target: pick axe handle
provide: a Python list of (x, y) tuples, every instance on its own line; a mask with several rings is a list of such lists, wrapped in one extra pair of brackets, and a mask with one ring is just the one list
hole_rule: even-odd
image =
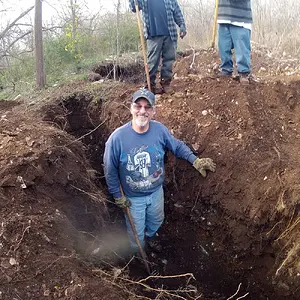
[(143, 26), (140, 14), (137, 0), (134, 1), (135, 5), (136, 13), (138, 23), (140, 39), (141, 41), (143, 57), (145, 70), (147, 82), (148, 90), (151, 91), (150, 77), (149, 73), (149, 69), (147, 61), (146, 49), (145, 38), (144, 40), (143, 30)]
[(127, 206), (124, 210), (127, 216), (131, 226), (135, 239), (136, 242), (138, 246), (140, 253), (142, 257), (147, 271), (150, 276), (151, 273), (150, 268), (148, 264), (147, 257), (143, 248), (140, 243), (134, 223), (128, 207)]
[[(141, 245), (136, 229), (135, 225), (132, 218), (129, 208), (130, 207), (126, 207), (125, 209), (124, 207), (124, 211), (127, 216), (131, 226), (131, 228), (133, 232), (134, 237), (139, 249), (141, 255), (144, 262), (144, 264), (149, 275), (151, 274), (150, 268), (148, 262), (146, 254), (142, 246)], [(124, 196), (123, 190), (121, 186), (120, 185), (122, 195)]]

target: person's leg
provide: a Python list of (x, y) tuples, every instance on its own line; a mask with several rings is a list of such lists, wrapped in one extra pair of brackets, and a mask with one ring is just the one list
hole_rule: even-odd
[(162, 48), (162, 59), (161, 76), (161, 80), (162, 84), (166, 83), (167, 85), (171, 83), (173, 72), (173, 65), (176, 58), (176, 54), (177, 44), (176, 42), (172, 40), (170, 36), (166, 36), (165, 38), (164, 36), (164, 40)]
[[(135, 225), (138, 236), (140, 242), (142, 247), (145, 247), (145, 224), (146, 216), (147, 198), (145, 197), (127, 197), (131, 204), (130, 208), (129, 208), (131, 216)], [(139, 249), (134, 236), (131, 225), (126, 214), (125, 215), (126, 225), (129, 238), (130, 244), (132, 248), (133, 252), (139, 252)]]
[(158, 230), (162, 224), (164, 220), (164, 198), (163, 189), (161, 186), (161, 188), (149, 196), (147, 203), (146, 216), (146, 230), (145, 234), (147, 238), (149, 238), (153, 237)]
[(233, 43), (231, 35), (230, 28), (231, 25), (227, 24), (219, 24), (219, 33), (218, 42), (219, 52), (221, 60), (221, 69), (224, 74), (226, 74), (231, 75), (233, 71), (233, 66), (232, 53)]
[(249, 75), (251, 71), (250, 62), (251, 47), (250, 43), (251, 35), (251, 30), (241, 27), (231, 25), (231, 33), (233, 41), (235, 52), (237, 67), (238, 73), (241, 74)]
[(151, 86), (155, 87), (156, 73), (157, 72), (160, 61), (162, 51), (163, 43), (163, 37), (159, 36), (160, 37), (154, 37), (150, 39), (147, 39), (147, 56), (149, 71), (150, 80)]

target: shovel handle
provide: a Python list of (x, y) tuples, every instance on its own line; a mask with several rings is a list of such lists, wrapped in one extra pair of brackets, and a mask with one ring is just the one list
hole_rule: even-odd
[(213, 31), (212, 38), (212, 42), (211, 46), (214, 50), (215, 46), (215, 42), (217, 30), (217, 22), (218, 12), (219, 6), (219, 2), (220, 1), (216, 0), (215, 9), (214, 16)]

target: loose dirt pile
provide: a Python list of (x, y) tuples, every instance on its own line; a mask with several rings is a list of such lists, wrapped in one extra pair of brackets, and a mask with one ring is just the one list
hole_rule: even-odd
[(217, 171), (204, 179), (186, 162), (178, 160), (168, 153), (166, 161), (167, 175), (165, 187), (166, 201), (166, 221), (160, 232), (164, 252), (150, 259), (166, 277), (154, 280), (141, 280), (146, 276), (141, 267), (124, 259), (122, 248), (126, 245), (122, 212), (109, 202), (103, 177), (102, 158), (105, 141), (111, 132), (131, 118), (128, 109), (132, 93), (139, 86), (131, 84), (108, 82), (99, 83), (77, 82), (72, 85), (59, 87), (51, 96), (35, 102), (24, 99), (17, 102), (0, 102), (1, 137), (0, 226), (0, 299), (157, 299), (227, 299), (239, 289), (235, 299), (246, 295), (244, 299), (298, 299), (300, 295), (299, 197), (300, 187), (299, 182), (300, 164), (298, 152), (300, 142), (299, 121), (300, 80), (287, 83), (283, 80), (254, 82), (248, 86), (242, 86), (233, 79), (216, 79), (212, 75), (218, 60), (215, 52), (201, 51), (196, 56), (192, 53), (180, 59), (175, 67), (174, 94), (157, 96), (157, 119), (165, 124), (175, 136), (185, 141), (201, 157), (211, 157), (217, 162)]
[[(299, 79), (300, 71), (300, 61), (298, 58), (294, 58), (285, 53), (278, 53), (270, 51), (269, 49), (260, 45), (254, 44), (252, 45), (251, 60), (251, 68), (254, 75), (258, 80), (267, 80), (271, 79), (273, 82), (277, 77), (280, 81), (284, 75), (284, 81)], [(218, 69), (220, 62), (219, 55), (216, 50), (201, 50), (199, 51), (191, 49), (181, 54), (175, 67), (175, 77), (190, 76), (193, 74), (197, 74), (198, 76), (205, 77), (214, 76), (214, 74)]]

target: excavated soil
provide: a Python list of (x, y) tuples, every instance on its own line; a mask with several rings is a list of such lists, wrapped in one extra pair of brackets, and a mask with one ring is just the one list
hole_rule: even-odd
[[(0, 299), (207, 299), (300, 299), (300, 252), (299, 191), (300, 162), (298, 151), (300, 143), (300, 78), (268, 75), (252, 82), (249, 86), (242, 86), (235, 79), (217, 79), (213, 75), (218, 59), (215, 52), (202, 51), (182, 56), (175, 66), (174, 94), (157, 96), (157, 113), (155, 118), (165, 124), (175, 136), (183, 140), (201, 157), (212, 157), (217, 164), (217, 170), (204, 179), (187, 162), (176, 159), (168, 152), (166, 159), (166, 219), (159, 233), (163, 249), (162, 253), (148, 256), (152, 267), (159, 271), (161, 277), (148, 278), (143, 267), (136, 259), (130, 260), (126, 254), (127, 242), (123, 214), (112, 202), (107, 193), (103, 176), (102, 159), (105, 142), (111, 132), (130, 119), (129, 107), (131, 95), (138, 88), (136, 84), (107, 81), (91, 83), (82, 81), (60, 87), (42, 99), (20, 99), (16, 102), (0, 102), (1, 141), (0, 214)], [(262, 55), (253, 56), (253, 64), (259, 71), (264, 61)]]

